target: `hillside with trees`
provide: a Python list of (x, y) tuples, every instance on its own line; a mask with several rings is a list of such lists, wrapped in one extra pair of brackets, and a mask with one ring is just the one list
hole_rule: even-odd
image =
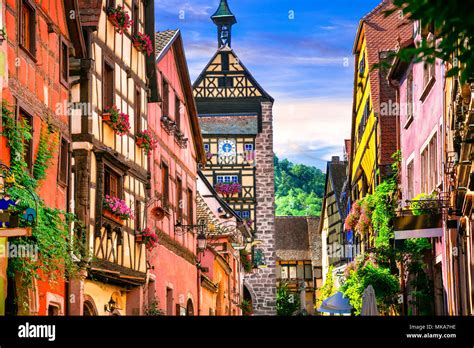
[(325, 186), (325, 174), (318, 168), (301, 164), (295, 164), (285, 159), (280, 159), (275, 156), (275, 192), (276, 216), (318, 216), (320, 215)]

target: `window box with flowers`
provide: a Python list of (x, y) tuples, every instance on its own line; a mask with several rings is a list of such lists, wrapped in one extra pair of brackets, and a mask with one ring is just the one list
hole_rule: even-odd
[(107, 123), (114, 131), (118, 135), (122, 136), (126, 134), (130, 131), (129, 115), (122, 112), (115, 106), (105, 108), (104, 112), (102, 116), (103, 121)]
[(149, 35), (138, 32), (132, 36), (132, 41), (135, 48), (140, 51), (143, 52), (147, 53), (148, 57), (153, 51), (153, 45), (149, 36)]
[(215, 187), (216, 192), (222, 195), (223, 196), (228, 198), (240, 193), (242, 189), (242, 186), (238, 183), (218, 183)]
[(124, 225), (124, 221), (134, 217), (131, 209), (127, 205), (125, 201), (117, 197), (106, 195), (103, 204), (103, 215), (108, 218), (120, 224)]
[(149, 130), (143, 130), (145, 131), (141, 131), (136, 134), (136, 143), (138, 147), (142, 148), (147, 156), (150, 156), (152, 151), (156, 149), (158, 141), (153, 133)]
[(127, 30), (130, 28), (133, 23), (128, 12), (121, 6), (119, 5), (115, 7), (109, 7), (106, 9), (106, 13), (109, 20), (116, 29), (119, 34), (123, 34)]
[(148, 251), (152, 251), (158, 244), (158, 238), (157, 234), (147, 227), (147, 228), (142, 231), (141, 233), (137, 234), (135, 238), (136, 242), (143, 243), (145, 244), (146, 248)]

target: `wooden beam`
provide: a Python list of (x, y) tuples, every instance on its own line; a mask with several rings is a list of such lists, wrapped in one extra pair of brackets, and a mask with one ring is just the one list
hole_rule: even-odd
[(28, 228), (18, 228), (4, 229), (0, 229), (0, 237), (21, 237), (19, 236), (30, 237), (32, 234), (32, 230), (29, 226)]

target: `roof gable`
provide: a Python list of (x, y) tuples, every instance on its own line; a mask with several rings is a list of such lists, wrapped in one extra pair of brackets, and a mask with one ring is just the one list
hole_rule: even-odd
[(187, 119), (190, 123), (190, 128), (192, 132), (192, 135), (189, 140), (194, 144), (198, 161), (203, 164), (205, 163), (205, 157), (204, 148), (201, 130), (199, 124), (197, 110), (194, 98), (186, 59), (181, 35), (179, 30), (168, 30), (163, 32), (157, 32), (155, 35), (155, 46), (160, 46), (155, 49), (157, 57), (156, 62), (157, 66), (171, 55), (173, 59), (174, 65), (179, 78), (180, 91), (184, 97), (189, 116)]
[(227, 47), (223, 47), (216, 52), (207, 65), (193, 84), (195, 98), (213, 98), (217, 99), (236, 98), (263, 98), (273, 101), (273, 98), (263, 89), (231, 48)]

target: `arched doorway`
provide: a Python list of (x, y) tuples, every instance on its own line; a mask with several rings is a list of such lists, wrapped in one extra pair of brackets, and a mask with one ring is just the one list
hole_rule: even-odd
[(243, 291), (242, 310), (242, 315), (247, 316), (249, 316), (253, 314), (253, 302), (251, 294), (249, 290), (245, 284), (243, 287)]
[(193, 303), (191, 299), (188, 299), (187, 304), (186, 311), (186, 315), (189, 316), (194, 316), (194, 307)]
[(85, 298), (83, 306), (83, 315), (86, 316), (97, 316), (98, 314), (94, 301), (90, 296), (86, 295)]

